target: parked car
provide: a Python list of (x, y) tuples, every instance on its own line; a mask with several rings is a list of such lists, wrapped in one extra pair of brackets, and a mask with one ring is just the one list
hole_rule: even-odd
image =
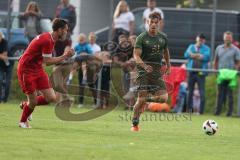
[[(10, 41), (7, 32), (7, 21), (8, 13), (4, 11), (0, 11), (0, 31), (2, 31), (4, 35), (4, 36), (8, 41), (8, 48), (9, 56), (13, 57), (17, 57), (21, 55), (24, 51), (29, 43), (29, 42), (26, 36), (25, 37), (25, 32), (23, 26), (22, 26), (18, 17), (20, 13), (14, 12), (11, 14), (10, 25)], [(40, 22), (41, 28), (43, 32), (46, 32), (51, 31), (51, 20), (47, 18), (42, 18)]]
[[(207, 43), (210, 47), (211, 30), (212, 24), (212, 10), (206, 9), (188, 9), (166, 8), (160, 8), (163, 10), (165, 19), (164, 22), (164, 32), (168, 35), (169, 41), (169, 47), (171, 55), (171, 58), (176, 59), (183, 59), (184, 57), (183, 55), (186, 49), (189, 44), (194, 43), (196, 35), (200, 33), (204, 33), (207, 38)], [(233, 32), (235, 40), (239, 41), (240, 35), (240, 16), (239, 12), (235, 11), (230, 11), (218, 10), (216, 15), (216, 27), (215, 46), (223, 42), (223, 36), (222, 38), (223, 32), (228, 30)], [(144, 31), (144, 26), (142, 17), (143, 11), (147, 8), (137, 8), (132, 11), (135, 17), (135, 32), (137, 36)], [(108, 26), (104, 28), (97, 31), (96, 32), (98, 38), (96, 43), (103, 44), (108, 41), (109, 33), (109, 28)]]

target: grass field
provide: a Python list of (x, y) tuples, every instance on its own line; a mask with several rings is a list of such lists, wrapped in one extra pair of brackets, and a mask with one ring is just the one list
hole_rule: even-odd
[[(45, 106), (37, 108), (33, 116), (32, 129), (19, 129), (17, 123), (21, 112), (16, 104), (0, 104), (0, 159), (3, 160), (25, 159), (23, 160), (34, 159), (51, 159), (65, 160), (69, 159), (92, 160), (145, 160), (149, 159), (154, 160), (172, 160), (176, 159), (181, 160), (238, 160), (240, 156), (240, 118), (217, 117), (210, 115), (199, 116), (186, 114), (177, 117), (171, 114), (157, 114), (155, 118), (151, 119), (152, 113), (144, 113), (141, 125), (141, 131), (137, 133), (130, 132), (130, 112), (117, 109), (99, 118), (84, 122), (67, 122), (59, 120), (55, 115), (53, 106)], [(207, 119), (213, 119), (219, 124), (219, 132), (213, 136), (207, 136), (201, 130), (202, 123)], [(82, 109), (73, 108), (72, 111), (75, 112)]]

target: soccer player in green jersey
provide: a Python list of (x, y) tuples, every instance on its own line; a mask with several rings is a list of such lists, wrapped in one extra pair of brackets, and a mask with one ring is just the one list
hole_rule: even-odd
[[(134, 58), (137, 64), (138, 75), (136, 80), (138, 84), (138, 95), (137, 100), (134, 106), (134, 113), (132, 121), (132, 126), (131, 131), (139, 131), (139, 125), (138, 127), (140, 115), (142, 113), (147, 102), (154, 102), (165, 103), (168, 98), (168, 94), (166, 88), (165, 82), (163, 81), (162, 77), (164, 73), (169, 74), (170, 72), (170, 60), (169, 62), (170, 57), (168, 47), (168, 41), (167, 36), (163, 33), (159, 31), (161, 19), (161, 15), (155, 11), (154, 13), (150, 14), (148, 23), (149, 25), (149, 30), (142, 33), (137, 37), (136, 43), (134, 49)], [(162, 58), (164, 58), (166, 63), (166, 69), (163, 74), (161, 70), (162, 62)]]

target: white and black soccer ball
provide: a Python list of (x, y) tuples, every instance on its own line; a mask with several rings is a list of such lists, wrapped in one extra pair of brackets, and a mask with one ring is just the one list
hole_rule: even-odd
[(213, 120), (206, 120), (203, 124), (202, 128), (205, 134), (206, 133), (208, 135), (213, 135), (217, 132), (218, 128), (218, 127), (217, 123)]

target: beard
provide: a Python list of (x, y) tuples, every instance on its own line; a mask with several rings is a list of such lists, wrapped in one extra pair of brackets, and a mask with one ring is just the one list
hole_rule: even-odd
[(225, 43), (228, 47), (229, 46), (233, 43), (230, 41), (225, 41)]

